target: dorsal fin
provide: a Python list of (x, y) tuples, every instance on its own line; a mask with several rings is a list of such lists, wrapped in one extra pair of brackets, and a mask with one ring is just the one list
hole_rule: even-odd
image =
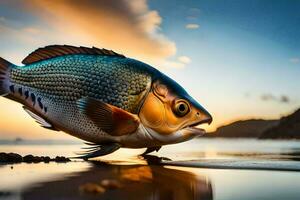
[(22, 62), (24, 65), (29, 64), (40, 61), (60, 56), (67, 55), (79, 54), (96, 55), (100, 55), (113, 56), (125, 58), (125, 56), (117, 53), (111, 50), (104, 49), (100, 49), (95, 47), (90, 48), (86, 47), (78, 47), (67, 45), (51, 45), (43, 48), (40, 48), (36, 50), (27, 56)]

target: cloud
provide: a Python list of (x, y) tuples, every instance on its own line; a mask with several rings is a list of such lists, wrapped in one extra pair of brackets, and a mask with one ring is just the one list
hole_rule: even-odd
[(271, 94), (264, 94), (262, 95), (261, 96), (261, 100), (265, 101), (276, 100), (276, 97)]
[(28, 0), (22, 5), (17, 5), (25, 8), (25, 10), (42, 21), (43, 27), (35, 28), (34, 24), (30, 27), (24, 29), (28, 34), (37, 35), (43, 41), (38, 43), (42, 46), (57, 43), (62, 44), (62, 43), (75, 45), (96, 46), (102, 48), (112, 49), (117, 52), (143, 61), (158, 67), (169, 62), (171, 57), (176, 56), (176, 44), (164, 35), (161, 27), (162, 19), (158, 12), (149, 8), (146, 0), (91, 0), (87, 1), (77, 0)]
[(294, 57), (296, 58), (291, 58), (289, 61), (293, 63), (300, 63), (300, 58), (298, 58)]
[(188, 10), (188, 14), (186, 18), (186, 19), (191, 22), (191, 21), (195, 21), (197, 20), (200, 13), (200, 9), (198, 8), (191, 8)]
[(160, 60), (160, 64), (161, 68), (165, 68), (166, 69), (170, 68), (183, 69), (185, 68), (187, 64), (191, 63), (191, 59), (189, 57), (185, 56), (179, 56), (181, 57), (177, 57), (177, 60), (173, 59), (175, 60), (170, 59), (168, 60)]
[(245, 98), (250, 98), (251, 96), (252, 95), (248, 92), (245, 92), (244, 95)]
[(187, 15), (186, 19), (191, 21), (199, 19), (196, 17), (198, 16), (190, 16), (192, 15), (188, 16)]
[(187, 64), (171, 60), (162, 60), (158, 63), (160, 63), (160, 67), (166, 69), (172, 68), (179, 69), (184, 69), (186, 65)]
[(190, 15), (191, 14), (198, 15), (200, 13), (200, 9), (195, 7), (191, 8), (189, 10)]
[[(17, 28), (6, 25), (4, 25), (0, 23), (0, 42), (1, 40), (0, 56), (12, 62), (17, 65), (21, 65), (21, 62), (28, 53), (32, 50), (37, 47), (41, 44), (43, 40), (40, 36), (40, 35), (44, 35), (43, 33), (39, 34), (34, 34), (33, 29), (29, 27), (28, 28)], [(28, 49), (25, 52), (24, 49)]]
[(32, 27), (18, 28), (13, 27), (8, 25), (9, 24), (1, 24), (0, 22), (0, 41), (1, 39), (2, 43), (11, 40), (17, 43), (24, 43), (33, 44), (37, 42), (38, 41), (38, 37), (34, 37), (34, 35), (43, 32), (37, 28)]
[(189, 57), (185, 56), (180, 56), (179, 58), (178, 56), (178, 61), (184, 64), (188, 64), (191, 63), (191, 59)]
[(194, 23), (190, 23), (192, 24), (186, 24), (185, 28), (188, 29), (198, 29), (199, 27), (199, 25)]
[(27, 28), (23, 28), (22, 30), (27, 33), (35, 35), (37, 34), (41, 34), (42, 31), (40, 29), (33, 27), (25, 27)]
[(276, 96), (272, 94), (264, 94), (260, 96), (261, 100), (266, 101), (274, 101), (282, 103), (290, 103), (290, 101), (291, 101), (289, 97), (285, 95), (277, 96)]
[(290, 102), (290, 98), (288, 96), (282, 95), (280, 98), (280, 102), (285, 103), (289, 103)]

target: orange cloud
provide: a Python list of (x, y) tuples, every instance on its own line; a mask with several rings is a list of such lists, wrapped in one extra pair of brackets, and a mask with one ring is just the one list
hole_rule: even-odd
[(176, 54), (176, 47), (175, 43), (169, 40), (160, 30), (162, 19), (157, 11), (148, 9), (147, 0), (91, 0), (87, 1), (77, 0), (31, 0), (26, 2), (26, 6), (38, 16), (43, 18), (50, 26), (47, 31), (49, 36), (45, 42), (74, 44), (79, 45), (96, 46), (111, 49), (124, 54), (130, 57), (134, 57), (154, 65), (166, 63), (168, 58)]
[(185, 56), (181, 56), (177, 58), (179, 59), (178, 60), (182, 63), (187, 64), (191, 63), (191, 59), (189, 57)]

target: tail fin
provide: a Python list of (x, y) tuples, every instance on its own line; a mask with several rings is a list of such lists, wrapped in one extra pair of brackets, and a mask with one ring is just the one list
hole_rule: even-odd
[(11, 63), (0, 57), (0, 96), (4, 96), (8, 94), (9, 92), (9, 81), (10, 83), (9, 77), (11, 70), (14, 65)]

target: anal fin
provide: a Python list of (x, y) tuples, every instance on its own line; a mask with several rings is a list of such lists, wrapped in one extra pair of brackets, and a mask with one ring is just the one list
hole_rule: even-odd
[(101, 144), (85, 143), (91, 146), (83, 149), (86, 149), (86, 151), (77, 154), (80, 156), (74, 158), (78, 159), (82, 159), (86, 160), (88, 159), (102, 156), (107, 155), (114, 152), (115, 151), (117, 150), (122, 146), (118, 143), (107, 143)]
[(35, 113), (26, 107), (24, 105), (23, 109), (38, 123), (44, 128), (56, 131), (60, 131), (56, 129), (55, 129), (53, 125), (49, 122), (39, 115)]

